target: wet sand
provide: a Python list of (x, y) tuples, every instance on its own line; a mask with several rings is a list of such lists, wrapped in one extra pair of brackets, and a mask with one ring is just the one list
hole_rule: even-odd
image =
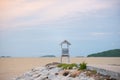
[[(55, 62), (60, 62), (60, 58), (0, 58), (0, 80), (9, 80), (14, 77), (18, 76), (25, 72), (30, 70), (31, 69), (35, 67), (43, 66), (48, 63)], [(97, 58), (92, 57), (90, 58), (71, 58), (71, 63), (80, 63), (84, 61), (89, 65), (108, 65), (112, 66), (116, 65), (119, 69), (120, 67), (120, 57), (115, 58), (111, 57), (113, 58), (101, 58), (103, 57)], [(111, 66), (110, 68), (112, 68)]]

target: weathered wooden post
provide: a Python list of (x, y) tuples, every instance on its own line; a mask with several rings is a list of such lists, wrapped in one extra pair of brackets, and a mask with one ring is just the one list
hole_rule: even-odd
[(65, 41), (61, 42), (61, 45), (60, 43), (62, 52), (61, 59), (61, 63), (63, 63), (63, 58), (65, 57), (67, 59), (67, 63), (71, 62), (70, 61), (69, 49), (69, 45), (71, 45), (67, 40), (63, 40)]

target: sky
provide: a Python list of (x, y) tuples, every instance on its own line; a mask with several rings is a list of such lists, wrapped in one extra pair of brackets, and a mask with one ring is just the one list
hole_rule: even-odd
[(60, 43), (65, 40), (69, 41), (71, 43), (70, 48), (70, 56), (86, 56), (90, 54), (104, 51), (114, 49), (120, 49), (120, 0), (0, 0), (0, 56), (24, 57), (38, 57), (44, 55), (54, 55), (59, 57), (61, 54), (61, 50)]

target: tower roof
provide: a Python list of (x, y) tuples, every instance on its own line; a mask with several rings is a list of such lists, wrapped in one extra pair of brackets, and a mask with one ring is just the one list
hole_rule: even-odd
[(61, 45), (64, 44), (72, 45), (66, 40), (65, 39), (62, 43), (61, 41)]

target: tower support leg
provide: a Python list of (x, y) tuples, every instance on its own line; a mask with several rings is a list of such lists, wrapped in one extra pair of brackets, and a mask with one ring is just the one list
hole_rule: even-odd
[(63, 61), (64, 57), (66, 59), (65, 62), (66, 63), (70, 63), (70, 56), (69, 55), (67, 56), (61, 56), (60, 61), (62, 64), (64, 60)]
[(68, 55), (68, 63), (70, 63), (70, 57)]
[(61, 64), (62, 62), (62, 55), (61, 57)]

